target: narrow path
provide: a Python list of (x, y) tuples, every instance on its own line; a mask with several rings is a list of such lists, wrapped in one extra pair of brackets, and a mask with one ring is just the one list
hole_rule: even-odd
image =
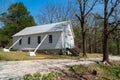
[[(85, 59), (75, 59), (77, 60), (69, 59), (51, 59), (37, 60), (21, 61), (8, 61), (0, 62), (0, 80), (7, 80), (7, 78), (15, 78), (20, 77), (26, 74), (31, 73), (31, 74), (36, 72), (45, 73), (52, 71), (59, 71), (65, 69), (69, 66), (72, 65), (87, 64), (93, 63), (97, 61), (99, 61), (102, 59), (100, 58), (89, 58)], [(120, 60), (120, 57), (114, 56), (110, 56), (110, 60)]]

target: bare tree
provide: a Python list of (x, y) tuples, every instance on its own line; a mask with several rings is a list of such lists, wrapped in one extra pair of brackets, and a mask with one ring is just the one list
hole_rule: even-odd
[(113, 38), (115, 42), (116, 46), (116, 52), (119, 56), (120, 52), (120, 27), (119, 27), (115, 29), (112, 34), (113, 34)]
[(40, 9), (40, 12), (37, 17), (40, 22), (38, 23), (43, 24), (50, 23), (62, 21), (72, 19), (74, 15), (75, 11), (74, 13), (75, 9), (74, 11), (74, 6), (72, 2), (68, 1), (67, 5), (64, 5), (60, 3), (53, 4), (55, 3), (49, 3), (44, 6), (42, 6), (44, 7)]
[(42, 24), (49, 23), (53, 23), (55, 18), (54, 12), (55, 13), (56, 13), (56, 9), (57, 10), (55, 5), (51, 3), (48, 3), (48, 4), (44, 6), (44, 7), (40, 9), (40, 14), (39, 12), (38, 18), (41, 24), (42, 22)]
[[(77, 0), (79, 4), (79, 7), (80, 15), (76, 14), (76, 16), (79, 20), (81, 28), (82, 38), (82, 44), (83, 52), (83, 56), (87, 56), (86, 53), (86, 45), (85, 47), (86, 43), (85, 41), (86, 39), (86, 30), (84, 24), (85, 26), (86, 21), (85, 20), (88, 14), (91, 12), (98, 0)], [(89, 6), (88, 7), (88, 5), (89, 5)]]
[(97, 52), (101, 53), (102, 51), (102, 38), (101, 40), (102, 35), (101, 32), (102, 34), (103, 21), (103, 19), (101, 15), (97, 13), (98, 14), (94, 14), (94, 20), (95, 22), (94, 29), (93, 33), (94, 31), (94, 35), (93, 38), (94, 36), (94, 41), (93, 42), (94, 48), (93, 49), (95, 53), (99, 53)]
[[(119, 27), (115, 29), (114, 33), (114, 37), (117, 49), (117, 53), (119, 56), (120, 52), (120, 27)], [(112, 16), (114, 21), (119, 21), (120, 19), (120, 14), (119, 16), (120, 12), (120, 6), (118, 7), (114, 10), (114, 11)]]
[[(116, 7), (119, 5), (120, 2), (119, 0), (104, 0), (104, 18), (103, 19), (104, 19), (104, 29), (103, 29), (103, 62), (109, 62), (108, 51), (107, 52), (108, 44), (107, 43), (108, 43), (108, 37), (110, 33), (113, 32), (117, 27), (120, 24), (120, 22), (117, 21), (114, 22), (116, 23), (113, 28), (109, 30), (108, 26), (109, 20)], [(111, 5), (110, 4), (111, 3)], [(110, 5), (110, 6), (109, 5)], [(108, 7), (109, 6), (109, 7)], [(110, 8), (111, 7), (111, 8)], [(113, 24), (113, 23), (112, 24)]]

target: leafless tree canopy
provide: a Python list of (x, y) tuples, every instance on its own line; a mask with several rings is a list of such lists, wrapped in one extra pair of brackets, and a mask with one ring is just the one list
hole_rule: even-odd
[(46, 4), (43, 8), (40, 8), (40, 11), (37, 17), (39, 21), (39, 24), (51, 23), (56, 22), (67, 20), (71, 19), (75, 16), (74, 13), (75, 15), (75, 10), (74, 3), (73, 3), (69, 1), (68, 0), (68, 4), (64, 5), (63, 5), (60, 3), (55, 3), (57, 4), (50, 3)]
[[(112, 21), (112, 22), (115, 22), (116, 24), (113, 26), (113, 28), (109, 29), (108, 23), (109, 23), (110, 19), (113, 13), (117, 7), (119, 6), (120, 1), (119, 0), (104, 0), (104, 17), (103, 18), (104, 18), (104, 28), (103, 28), (103, 62), (107, 61), (107, 62), (109, 62), (108, 51), (107, 49), (108, 49), (108, 38), (111, 32), (112, 33), (117, 27), (120, 23), (119, 21)], [(117, 23), (116, 23), (117, 22)]]
[(81, 14), (76, 14), (76, 16), (78, 19), (80, 23), (81, 28), (82, 40), (83, 56), (86, 56), (86, 33), (87, 29), (85, 28), (86, 20), (86, 19), (88, 15), (93, 9), (98, 0), (77, 0), (79, 5), (79, 13)]

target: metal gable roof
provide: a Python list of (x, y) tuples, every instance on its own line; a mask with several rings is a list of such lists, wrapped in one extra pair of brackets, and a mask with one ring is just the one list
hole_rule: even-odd
[(63, 21), (65, 22), (51, 23), (53, 24), (40, 25), (36, 26), (28, 27), (13, 35), (13, 37), (18, 36), (31, 35), (33, 34), (46, 33), (52, 32), (63, 31), (65, 27), (69, 24), (69, 21)]

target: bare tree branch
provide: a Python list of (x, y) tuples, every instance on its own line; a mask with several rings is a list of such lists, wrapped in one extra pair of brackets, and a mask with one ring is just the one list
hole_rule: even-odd
[[(55, 4), (53, 3), (48, 3), (44, 6), (40, 8), (40, 11), (38, 15), (37, 16), (39, 23), (39, 24), (43, 24), (56, 22), (72, 19), (74, 16), (75, 18), (75, 10), (74, 12), (75, 6), (71, 4), (75, 4), (73, 2), (69, 1), (68, 1), (67, 5), (63, 5), (60, 3)], [(62, 6), (59, 6), (60, 5)]]
[(84, 0), (83, 7), (83, 13), (85, 13), (86, 7), (86, 2), (89, 0)]
[(98, 0), (95, 0), (95, 1), (91, 7), (88, 11), (89, 12), (86, 12), (85, 16), (89, 14), (94, 7)]
[(76, 13), (76, 17), (81, 21), (80, 15), (79, 17)]
[(113, 28), (107, 32), (107, 36), (108, 35), (112, 32), (120, 25), (120, 21), (118, 21), (118, 23), (113, 27), (115, 28)]
[[(85, 46), (86, 42), (85, 39), (86, 41), (86, 34), (87, 28), (86, 30), (84, 25), (86, 24), (86, 20), (85, 22), (87, 16), (93, 8), (98, 0), (92, 0), (96, 2), (93, 2), (93, 4), (90, 8), (90, 10), (87, 6), (87, 3), (92, 3), (90, 1), (91, 0), (77, 0), (79, 4), (80, 15), (75, 14), (77, 15), (75, 16), (79, 19), (81, 28), (82, 40), (82, 46), (83, 52), (83, 56), (86, 56), (86, 44)], [(90, 5), (91, 4), (89, 4), (89, 5)], [(86, 9), (86, 7), (87, 7), (87, 8)], [(87, 12), (87, 13), (86, 14), (86, 12)], [(88, 1), (89, 1), (89, 2), (88, 2)]]
[(82, 4), (81, 0), (78, 0), (80, 7), (81, 16), (83, 13)]
[[(111, 9), (109, 14), (108, 15), (108, 19), (110, 17), (114, 10), (117, 6), (119, 4), (119, 0), (116, 0), (112, 8)], [(111, 3), (113, 4), (112, 0)]]

